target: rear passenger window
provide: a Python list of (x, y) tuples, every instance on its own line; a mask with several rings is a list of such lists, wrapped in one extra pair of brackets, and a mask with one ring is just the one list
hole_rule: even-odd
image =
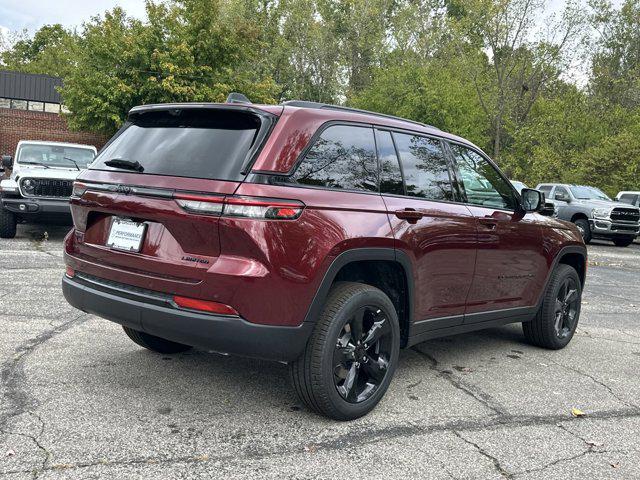
[(298, 183), (309, 185), (348, 190), (378, 191), (377, 180), (377, 162), (372, 128), (341, 125), (336, 125), (326, 128), (306, 154), (302, 162), (293, 175), (293, 179)]
[(387, 131), (377, 131), (377, 144), (380, 169), (380, 193), (401, 195), (405, 194), (402, 176), (391, 133)]
[(444, 200), (449, 201), (453, 200), (452, 186), (447, 163), (440, 141), (426, 137), (396, 133), (393, 133), (402, 165), (405, 181), (407, 195), (438, 201)]

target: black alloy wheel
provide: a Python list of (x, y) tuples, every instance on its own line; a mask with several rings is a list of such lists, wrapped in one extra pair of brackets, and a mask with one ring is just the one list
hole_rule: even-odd
[(323, 309), (317, 320), (304, 352), (298, 359), (290, 363), (290, 372), (293, 385), (301, 401), (311, 410), (337, 420), (353, 420), (369, 413), (380, 401), (389, 387), (398, 363), (400, 344), (400, 327), (397, 311), (391, 299), (381, 290), (371, 285), (353, 282), (336, 282), (328, 293)]
[(555, 304), (555, 331), (558, 338), (563, 339), (573, 332), (579, 306), (578, 285), (573, 277), (566, 277), (563, 282), (558, 292)]
[(392, 352), (393, 340), (390, 322), (385, 313), (379, 308), (372, 306), (364, 306), (359, 308), (351, 318), (347, 320), (338, 337), (334, 352), (333, 363), (334, 367), (333, 374), (334, 385), (342, 398), (351, 403), (360, 403), (370, 398), (383, 382), (387, 373)]
[(554, 269), (544, 293), (541, 305), (534, 318), (522, 324), (524, 335), (530, 343), (545, 348), (557, 350), (563, 348), (571, 341), (578, 325), (581, 307), (582, 283), (577, 271), (571, 266), (566, 264), (559, 264)]

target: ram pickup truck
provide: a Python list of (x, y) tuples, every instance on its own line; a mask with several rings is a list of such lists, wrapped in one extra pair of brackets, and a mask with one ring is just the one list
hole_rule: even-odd
[(15, 158), (9, 155), (3, 155), (0, 167), (0, 173), (11, 169), (11, 174), (0, 182), (0, 238), (13, 238), (16, 234), (16, 223), (36, 223), (40, 222), (53, 223), (62, 222), (71, 223), (69, 201), (72, 191), (73, 182), (81, 171), (92, 162), (96, 154), (96, 148), (90, 145), (37, 141), (19, 141), (16, 151)]
[(574, 223), (580, 231), (585, 242), (588, 243), (594, 238), (610, 240), (617, 246), (625, 247), (631, 244), (640, 231), (640, 209), (631, 205), (614, 201), (600, 190), (594, 187), (569, 184), (549, 184), (540, 184), (536, 187), (555, 205), (557, 218)]

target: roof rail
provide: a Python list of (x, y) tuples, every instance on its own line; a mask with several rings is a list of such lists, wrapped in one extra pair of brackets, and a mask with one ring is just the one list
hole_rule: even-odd
[(427, 124), (421, 122), (415, 121), (400, 117), (366, 110), (342, 106), (317, 102), (296, 100), (291, 100), (280, 103), (282, 104), (280, 105), (305, 108), (328, 109), (365, 114), (400, 121), (406, 122), (425, 127), (432, 128), (438, 130), (437, 127)]

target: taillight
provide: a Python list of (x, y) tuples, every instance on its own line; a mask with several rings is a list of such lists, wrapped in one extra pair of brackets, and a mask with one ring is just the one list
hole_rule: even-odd
[(76, 197), (80, 197), (85, 193), (87, 189), (87, 185), (81, 182), (76, 181), (73, 183), (72, 196)]
[(203, 195), (182, 193), (175, 193), (174, 197), (179, 205), (188, 212), (209, 215), (218, 215), (222, 214), (224, 197), (220, 196)]
[(305, 205), (299, 201), (257, 197), (229, 196), (227, 197), (177, 193), (173, 196), (182, 208), (191, 213), (261, 219), (292, 220), (300, 217)]
[(290, 200), (248, 197), (228, 197), (225, 201), (223, 215), (228, 216), (269, 219), (280, 219), (287, 220), (299, 218), (305, 205), (301, 202)]
[(179, 296), (174, 296), (173, 299), (174, 303), (179, 307), (188, 309), (223, 315), (234, 316), (239, 316), (238, 312), (230, 306), (217, 302), (202, 300)]

